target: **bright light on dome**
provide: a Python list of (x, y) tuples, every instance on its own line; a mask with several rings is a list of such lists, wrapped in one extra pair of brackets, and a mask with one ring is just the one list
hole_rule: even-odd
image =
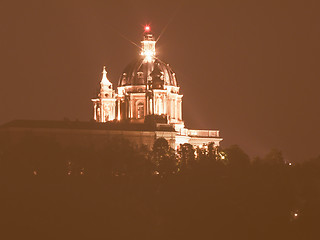
[(145, 58), (145, 59), (147, 62), (151, 62), (153, 60), (152, 56), (148, 56), (148, 54)]
[(150, 50), (145, 50), (147, 51), (141, 52), (143, 53), (141, 54), (145, 56), (145, 60), (148, 62), (151, 62), (153, 60), (154, 52)]
[(153, 54), (154, 53), (150, 50), (146, 50), (148, 51), (145, 51), (145, 55), (148, 56), (152, 56)]
[(144, 29), (146, 31), (144, 32), (149, 32), (151, 29), (149, 25), (146, 25)]

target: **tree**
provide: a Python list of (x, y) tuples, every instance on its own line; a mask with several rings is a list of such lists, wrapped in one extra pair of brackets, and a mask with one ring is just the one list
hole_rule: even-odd
[(226, 148), (224, 152), (225, 152), (230, 166), (237, 167), (245, 167), (249, 165), (250, 163), (250, 159), (248, 155), (237, 145), (233, 145), (227, 148)]
[(11, 175), (22, 176), (28, 176), (37, 175), (45, 177), (55, 177), (63, 175), (66, 171), (66, 166), (64, 162), (61, 157), (61, 147), (56, 141), (51, 138), (43, 136), (37, 136), (32, 134), (28, 134), (15, 144), (11, 144), (7, 152), (6, 160), (7, 164), (7, 168)]
[(263, 161), (268, 164), (275, 165), (283, 165), (285, 163), (284, 160), (283, 156), (281, 151), (277, 149), (271, 149), (269, 153), (263, 158)]
[(192, 145), (188, 143), (185, 143), (180, 145), (180, 148), (178, 152), (180, 157), (180, 168), (183, 169), (184, 169), (191, 166), (195, 161), (195, 155), (193, 145)]
[(170, 148), (170, 147), (166, 139), (163, 138), (159, 138), (155, 140), (153, 147), (152, 156), (152, 160), (155, 166), (156, 171), (161, 175), (163, 175), (170, 174), (176, 171), (177, 164), (176, 163), (176, 158), (174, 149)]
[(210, 160), (216, 160), (218, 159), (217, 150), (218, 147), (214, 145), (214, 142), (210, 142), (208, 145), (208, 156)]
[(134, 151), (133, 147), (130, 142), (126, 139), (120, 137), (118, 138), (114, 138), (108, 145), (108, 147), (105, 158), (110, 161), (111, 159), (112, 169), (112, 174), (116, 176), (125, 175), (128, 173), (128, 170), (132, 169), (132, 165), (133, 161)]

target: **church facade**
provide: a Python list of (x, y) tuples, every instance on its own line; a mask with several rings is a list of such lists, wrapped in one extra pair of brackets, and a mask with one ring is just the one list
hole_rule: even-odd
[(145, 30), (141, 44), (141, 49), (140, 54), (137, 59), (126, 66), (119, 79), (117, 88), (114, 91), (112, 83), (108, 80), (106, 68), (103, 68), (102, 77), (100, 84), (100, 89), (97, 98), (92, 99), (93, 105), (93, 117), (96, 122), (104, 123), (109, 122), (125, 122), (135, 124), (139, 123), (143, 124), (152, 121), (158, 126), (169, 125), (173, 127), (175, 131), (175, 148), (177, 149), (180, 144), (189, 143), (197, 147), (201, 147), (213, 142), (215, 146), (219, 146), (221, 140), (218, 130), (193, 130), (185, 128), (182, 112), (182, 100), (183, 96), (180, 91), (175, 73), (169, 64), (162, 61), (157, 57), (156, 50), (156, 43), (148, 25)]

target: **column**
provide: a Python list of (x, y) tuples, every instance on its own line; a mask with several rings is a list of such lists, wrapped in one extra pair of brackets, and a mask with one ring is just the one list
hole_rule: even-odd
[(180, 98), (179, 103), (179, 119), (182, 120), (182, 101)]
[(162, 106), (161, 104), (162, 110), (161, 108), (162, 114), (165, 114), (165, 106), (164, 95), (161, 96), (161, 100)]
[(117, 116), (119, 122), (120, 120), (120, 115), (121, 117), (120, 112), (120, 107), (121, 101), (122, 100), (118, 99), (118, 118)]
[(168, 96), (164, 95), (164, 114), (167, 115), (168, 115), (167, 110), (167, 97)]
[(174, 111), (174, 100), (172, 97), (171, 102), (171, 117), (173, 120), (175, 116)]
[(132, 102), (131, 97), (130, 95), (129, 104), (129, 118), (132, 118)]
[(105, 122), (104, 119), (105, 121), (105, 116), (104, 105), (105, 104), (101, 103), (100, 108), (100, 114), (101, 122)]
[(178, 100), (177, 98), (175, 102), (176, 114), (176, 119), (178, 120), (179, 113), (178, 110)]
[(96, 115), (97, 108), (97, 104), (98, 103), (94, 102), (94, 120), (97, 121), (97, 113)]
[(109, 120), (114, 120), (115, 118), (115, 101), (112, 101), (111, 104), (112, 108), (112, 112), (111, 119)]

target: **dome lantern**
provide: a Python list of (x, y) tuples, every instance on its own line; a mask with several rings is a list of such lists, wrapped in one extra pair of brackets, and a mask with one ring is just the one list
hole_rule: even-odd
[(154, 58), (156, 54), (155, 48), (155, 44), (156, 42), (153, 37), (153, 34), (149, 32), (151, 31), (150, 26), (146, 26), (145, 29), (145, 31), (143, 39), (141, 42), (141, 55), (144, 56), (144, 61), (146, 62), (150, 62), (154, 61)]

